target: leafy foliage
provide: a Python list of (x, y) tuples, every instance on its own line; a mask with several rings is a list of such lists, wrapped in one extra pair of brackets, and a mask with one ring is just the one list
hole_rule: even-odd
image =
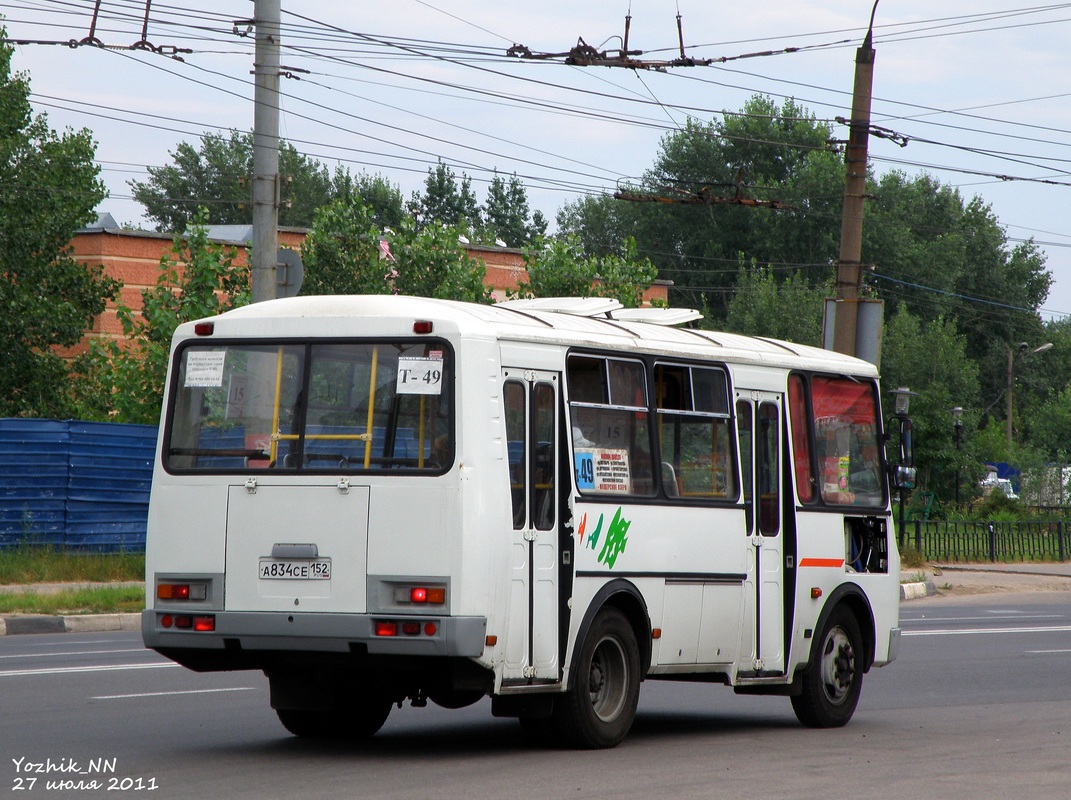
[(339, 200), (320, 210), (302, 248), (306, 276), (301, 291), (303, 295), (334, 294), (383, 294), (390, 293), (489, 302), (491, 297), (483, 282), (485, 269), (482, 263), (469, 257), (459, 241), (462, 229), (438, 225), (418, 226), (413, 219), (403, 219), (398, 229), (381, 234), (372, 211), (361, 203)]
[(526, 191), (516, 174), (506, 180), (496, 172), (489, 186), (487, 197), (484, 207), (482, 225), (490, 241), (499, 241), (510, 247), (521, 247), (545, 236), (548, 223), (540, 211), (530, 214)]
[[(0, 416), (67, 416), (71, 413), (67, 364), (53, 348), (75, 346), (94, 319), (118, 293), (118, 282), (106, 277), (101, 266), (88, 266), (73, 259), (69, 245), (73, 231), (94, 219), (93, 210), (106, 194), (94, 161), (95, 145), (88, 130), (68, 131), (61, 136), (51, 130), (44, 115), (34, 116), (29, 100), (29, 78), (11, 72), (12, 47), (0, 43), (0, 310), (0, 341), (4, 341), (4, 357), (0, 361)], [(0, 39), (6, 34), (0, 26)]]
[(468, 231), (474, 231), (480, 227), (481, 221), (479, 206), (471, 185), (471, 178), (463, 173), (459, 180), (447, 165), (440, 160), (435, 167), (429, 168), (423, 194), (413, 194), (408, 207), (409, 212), (416, 220), (418, 227), (424, 227), (435, 223), (449, 227), (456, 227)]
[[(211, 207), (210, 219), (215, 224), (250, 224), (252, 220), (253, 135), (233, 130), (227, 135), (209, 133), (203, 134), (199, 150), (187, 143), (181, 143), (171, 155), (174, 163), (163, 167), (150, 167), (147, 181), (130, 181), (134, 198), (146, 208), (146, 218), (157, 222), (157, 230), (182, 233), (190, 223), (198, 208)], [(302, 154), (287, 141), (279, 141), (280, 194), (279, 225), (305, 227), (311, 224), (315, 210), (339, 197), (360, 197), (375, 210), (382, 225), (398, 224), (402, 213), (401, 191), (382, 178), (363, 173), (355, 178), (345, 169), (337, 168), (333, 174), (321, 163)]]
[(642, 304), (643, 294), (657, 276), (655, 266), (648, 260), (637, 255), (635, 241), (630, 238), (625, 238), (621, 253), (601, 256), (587, 256), (583, 254), (578, 236), (567, 235), (545, 240), (537, 240), (534, 246), (524, 250), (528, 281), (520, 286), (519, 297), (548, 297), (563, 296), (580, 297), (597, 296), (615, 298), (626, 307), (636, 307)]
[[(235, 264), (237, 250), (210, 242), (207, 236), (207, 211), (202, 209), (195, 215), (187, 237), (175, 234), (170, 252), (161, 258), (156, 287), (142, 291), (143, 308), (139, 314), (121, 303), (116, 312), (128, 342), (123, 346), (112, 340), (96, 340), (87, 356), (78, 362), (77, 371), (81, 378), (83, 415), (92, 418), (109, 418), (122, 422), (154, 424), (159, 420), (171, 337), (180, 323), (216, 315), (250, 302), (249, 269)], [(106, 391), (109, 383), (115, 391)]]
[[(976, 424), (979, 416), (976, 410), (979, 393), (978, 365), (968, 357), (966, 337), (957, 330), (954, 321), (942, 317), (925, 324), (902, 305), (887, 323), (883, 342), (882, 373), (885, 390), (901, 386), (913, 388), (918, 395), (911, 399), (910, 415), (914, 423), (916, 460), (920, 468), (918, 483), (919, 490), (931, 489), (948, 498), (958, 470), (962, 480), (975, 483), (983, 456), (975, 451), (971, 437), (961, 437), (960, 447), (956, 447), (951, 411), (954, 406), (965, 407), (964, 427), (969, 430)], [(890, 411), (893, 403), (885, 402), (885, 408)]]
[[(772, 269), (751, 264), (749, 269), (740, 269), (736, 284), (736, 291), (729, 304), (726, 320), (726, 329), (745, 334), (766, 336), (817, 347), (821, 346), (821, 327), (824, 301), (831, 291), (830, 287), (812, 287), (803, 274), (796, 273), (779, 283)], [(784, 313), (784, 309), (792, 309), (792, 313)]]

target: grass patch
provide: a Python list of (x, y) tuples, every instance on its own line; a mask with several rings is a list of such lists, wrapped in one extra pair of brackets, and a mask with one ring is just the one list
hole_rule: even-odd
[(0, 584), (18, 584), (48, 582), (94, 582), (139, 581), (144, 579), (145, 562), (144, 553), (104, 553), (67, 551), (60, 548), (21, 545), (13, 548), (0, 549)]
[(0, 614), (69, 614), (130, 613), (139, 612), (145, 608), (145, 593), (141, 586), (129, 587), (98, 587), (90, 589), (73, 589), (50, 593), (22, 592), (0, 594)]
[(909, 569), (919, 568), (925, 566), (925, 561), (917, 550), (912, 546), (907, 546), (901, 550), (900, 555), (902, 568)]

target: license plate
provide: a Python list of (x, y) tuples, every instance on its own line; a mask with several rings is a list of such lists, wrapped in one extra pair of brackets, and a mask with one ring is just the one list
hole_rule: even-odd
[(320, 579), (327, 580), (331, 579), (331, 559), (299, 560), (292, 561), (263, 558), (259, 560), (259, 579), (304, 580), (315, 580)]

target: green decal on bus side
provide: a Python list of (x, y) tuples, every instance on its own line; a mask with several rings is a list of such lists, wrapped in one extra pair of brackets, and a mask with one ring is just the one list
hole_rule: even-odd
[[(620, 506), (616, 511), (606, 531), (601, 550), (597, 560), (612, 569), (619, 555), (623, 553), (626, 547), (628, 539), (626, 534), (632, 522), (622, 518), (622, 510)], [(596, 550), (603, 531), (604, 516), (600, 514), (594, 531), (587, 535), (587, 545), (589, 549)], [(578, 527), (578, 534), (581, 545), (585, 544), (584, 540), (587, 524), (587, 514), (583, 514)]]

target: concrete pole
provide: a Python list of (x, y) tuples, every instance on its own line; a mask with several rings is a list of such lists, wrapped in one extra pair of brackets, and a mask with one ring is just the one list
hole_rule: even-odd
[(1006, 433), (1007, 457), (1011, 459), (1011, 452), (1013, 437), (1013, 373), (1014, 353), (1010, 346), (1007, 350), (1006, 391)]
[(875, 54), (872, 44), (873, 12), (871, 24), (862, 45), (857, 51), (855, 78), (849, 140), (846, 152), (846, 175), (839, 258), (837, 268), (837, 302), (835, 306), (833, 351), (849, 355), (856, 355), (859, 291), (861, 284), (861, 242), (868, 156), (868, 142), (871, 112), (873, 69)]
[(275, 299), (276, 295), (276, 267), (278, 243), (279, 129), (279, 85), (281, 0), (254, 0), (254, 12), (256, 29), (254, 74), (255, 78), (252, 204), (253, 220), (251, 273), (253, 302)]

